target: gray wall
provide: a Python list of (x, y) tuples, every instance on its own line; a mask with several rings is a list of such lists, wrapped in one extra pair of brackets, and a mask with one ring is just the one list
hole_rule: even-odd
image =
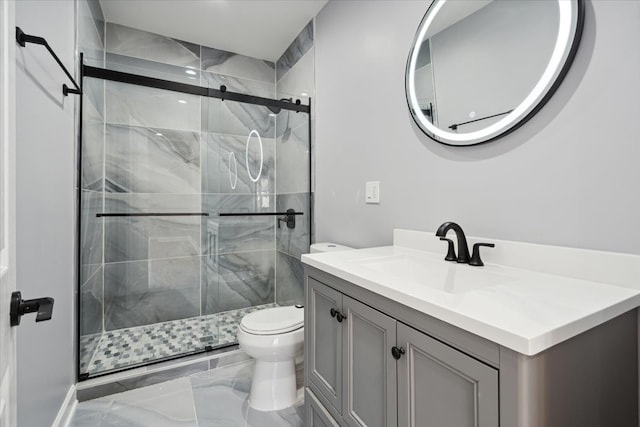
[[(520, 241), (625, 252), (640, 254), (640, 199), (637, 187), (640, 180), (640, 128), (635, 125), (640, 111), (640, 52), (634, 42), (640, 39), (640, 1), (586, 1), (586, 25), (581, 46), (570, 73), (549, 103), (529, 122), (510, 135), (490, 144), (464, 148), (442, 146), (420, 133), (410, 117), (404, 95), (405, 63), (416, 29), (426, 9), (427, 1), (330, 1), (316, 19), (316, 148), (316, 241), (330, 240), (359, 247), (391, 244), (393, 227), (433, 231), (445, 220), (459, 221), (469, 235)], [(369, 180), (381, 180), (381, 205), (364, 204), (364, 183)]]
[[(55, 300), (52, 321), (35, 324), (33, 315), (24, 316), (17, 332), (17, 356), (18, 422), (20, 426), (50, 426), (75, 378), (74, 371), (74, 239), (75, 231), (74, 150), (75, 144), (74, 121), (75, 96), (63, 97), (61, 89), (67, 78), (42, 46), (28, 45), (17, 49), (16, 115), (17, 119), (17, 198), (16, 203), (17, 233), (17, 286), (25, 299), (52, 296)], [(74, 70), (74, 37), (75, 21), (74, 1), (16, 1), (16, 22), (26, 33), (45, 37), (69, 70)]]

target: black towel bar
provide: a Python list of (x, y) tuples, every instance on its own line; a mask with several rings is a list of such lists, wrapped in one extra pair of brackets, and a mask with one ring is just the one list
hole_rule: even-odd
[(209, 216), (209, 213), (196, 212), (178, 213), (170, 212), (168, 213), (97, 213), (95, 217), (140, 217), (153, 216), (160, 217), (165, 216), (169, 217), (180, 216)]
[(20, 46), (25, 47), (26, 43), (38, 44), (44, 46), (49, 52), (73, 84), (75, 89), (70, 88), (65, 84), (63, 84), (63, 95), (66, 96), (70, 93), (78, 95), (82, 95), (82, 91), (80, 87), (76, 82), (69, 72), (45, 39), (42, 37), (34, 36), (25, 34), (19, 27), (16, 27), (16, 41)]

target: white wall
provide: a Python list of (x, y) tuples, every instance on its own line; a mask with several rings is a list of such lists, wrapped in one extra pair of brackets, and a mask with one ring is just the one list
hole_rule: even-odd
[[(34, 314), (24, 316), (17, 331), (18, 419), (19, 426), (48, 426), (52, 424), (71, 385), (75, 382), (74, 277), (75, 196), (74, 185), (75, 166), (74, 159), (75, 136), (74, 127), (74, 106), (77, 96), (62, 96), (62, 84), (67, 82), (66, 77), (43, 46), (29, 44), (24, 48), (17, 47), (16, 115), (17, 119), (17, 286), (25, 299), (52, 296), (55, 300), (52, 320), (36, 324)], [(29, 34), (45, 37), (69, 70), (74, 70), (74, 48), (75, 14), (73, 1), (23, 1), (16, 1), (16, 24)]]
[[(421, 133), (410, 118), (404, 95), (405, 62), (417, 27), (427, 7), (427, 1), (338, 1), (329, 2), (317, 18), (316, 39), (317, 116), (316, 147), (316, 241), (330, 240), (359, 247), (391, 244), (393, 227), (434, 231), (444, 220), (458, 221), (469, 235), (640, 254), (640, 166), (640, 127), (636, 126), (640, 112), (640, 50), (636, 47), (640, 36), (640, 1), (587, 1), (585, 29), (581, 46), (570, 73), (552, 99), (535, 117), (513, 133), (495, 142), (461, 149), (438, 144)], [(381, 205), (364, 205), (364, 182), (370, 180), (381, 180)]]

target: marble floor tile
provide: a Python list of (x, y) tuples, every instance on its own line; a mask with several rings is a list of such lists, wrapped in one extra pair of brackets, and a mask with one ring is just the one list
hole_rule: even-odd
[(93, 427), (110, 426), (191, 426), (223, 427), (270, 427), (303, 426), (304, 407), (302, 398), (292, 407), (280, 411), (264, 412), (249, 408), (248, 399), (254, 362), (249, 361), (226, 366), (174, 380), (79, 403), (70, 427), (89, 426)]
[(181, 378), (176, 380), (170, 381), (117, 394), (85, 402), (79, 404), (70, 426), (74, 427), (87, 426), (95, 427), (100, 426), (197, 426), (193, 395), (189, 378)]
[(296, 406), (279, 411), (268, 412), (258, 411), (250, 407), (248, 400), (254, 363), (249, 362), (193, 375), (191, 377), (197, 417), (199, 425), (214, 426), (242, 427), (303, 426), (303, 410), (302, 401), (297, 402)]

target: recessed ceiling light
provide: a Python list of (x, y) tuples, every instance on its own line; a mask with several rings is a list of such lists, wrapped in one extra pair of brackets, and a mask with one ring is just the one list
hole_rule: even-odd
[(184, 100), (178, 100), (178, 102), (182, 104), (186, 104), (188, 102)]
[(184, 72), (190, 75), (195, 75), (197, 74), (196, 71), (192, 70), (187, 70)]

